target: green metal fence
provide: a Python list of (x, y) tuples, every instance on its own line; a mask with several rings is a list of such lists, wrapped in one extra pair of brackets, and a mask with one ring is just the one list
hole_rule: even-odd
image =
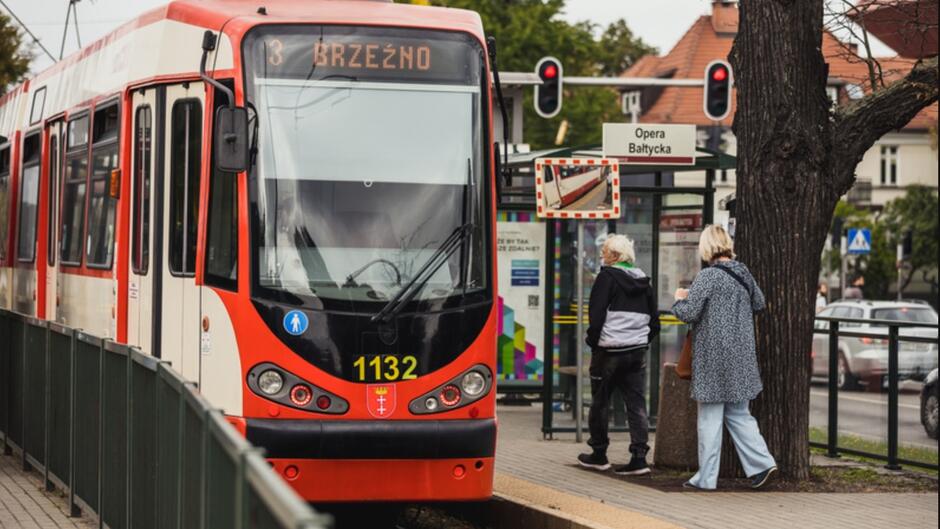
[(47, 490), (58, 488), (68, 493), (72, 514), (97, 516), (102, 525), (115, 529), (222, 529), (316, 529), (332, 527), (331, 518), (315, 513), (270, 467), (260, 451), (252, 447), (196, 390), (193, 384), (184, 380), (165, 363), (129, 347), (56, 324), (24, 316), (0, 309), (0, 441), (4, 454), (18, 456), (24, 469), (41, 470)]

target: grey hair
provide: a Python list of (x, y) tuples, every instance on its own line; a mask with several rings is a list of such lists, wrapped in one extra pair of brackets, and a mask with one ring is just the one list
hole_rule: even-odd
[(615, 258), (615, 262), (624, 262), (634, 264), (636, 259), (634, 246), (634, 242), (626, 236), (621, 234), (614, 234), (609, 236), (604, 243), (602, 249)]

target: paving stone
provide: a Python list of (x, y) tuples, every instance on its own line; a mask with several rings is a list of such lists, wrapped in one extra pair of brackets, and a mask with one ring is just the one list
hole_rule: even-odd
[(27, 473), (22, 470), (19, 459), (9, 456), (0, 456), (0, 529), (95, 529), (97, 525), (86, 518), (76, 519), (67, 517), (68, 510), (67, 499), (57, 492), (47, 493), (43, 490), (42, 477), (37, 471)]
[[(918, 529), (938, 526), (938, 495), (918, 493), (878, 493), (864, 494), (735, 492), (689, 493), (664, 492), (644, 486), (593, 474), (574, 467), (577, 454), (587, 450), (587, 445), (574, 443), (574, 434), (555, 434), (556, 440), (544, 441), (541, 430), (541, 407), (499, 407), (499, 431), (496, 462), (498, 472), (634, 513), (639, 513), (689, 529), (722, 529), (752, 527), (764, 529)], [(629, 434), (613, 433), (609, 455), (614, 463), (624, 463), (628, 457)]]

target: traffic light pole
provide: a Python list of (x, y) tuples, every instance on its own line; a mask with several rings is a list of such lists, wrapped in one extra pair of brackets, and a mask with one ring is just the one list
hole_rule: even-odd
[[(620, 87), (624, 88), (633, 87), (671, 86), (682, 87), (701, 87), (705, 84), (704, 79), (674, 79), (639, 77), (578, 77), (566, 76), (562, 82), (566, 85)], [(530, 86), (543, 84), (539, 76), (531, 72), (500, 72), (501, 79), (505, 85)]]

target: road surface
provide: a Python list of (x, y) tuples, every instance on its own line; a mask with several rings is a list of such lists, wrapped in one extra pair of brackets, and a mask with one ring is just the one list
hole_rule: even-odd
[[(841, 434), (851, 435), (882, 442), (887, 441), (887, 404), (888, 396), (886, 392), (863, 392), (841, 391), (839, 401), (839, 430)], [(899, 394), (899, 444), (938, 450), (938, 442), (927, 436), (920, 422), (920, 393), (907, 392)], [(826, 429), (828, 421), (828, 393), (827, 388), (815, 385), (811, 387), (810, 426)]]

